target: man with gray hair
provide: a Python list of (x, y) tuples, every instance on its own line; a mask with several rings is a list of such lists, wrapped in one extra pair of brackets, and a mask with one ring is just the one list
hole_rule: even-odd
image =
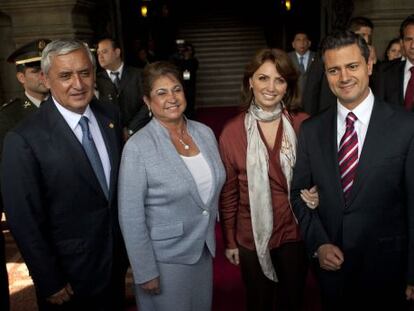
[(127, 262), (125, 251), (118, 224), (116, 187), (122, 136), (118, 110), (115, 106), (102, 104), (94, 98), (95, 62), (89, 50), (82, 42), (75, 40), (57, 40), (49, 43), (42, 53), (41, 65), (46, 85), (50, 90), (51, 95), (36, 112), (7, 134), (4, 142), (1, 181), (5, 209), (11, 231), (27, 264), (35, 286), (40, 310), (122, 310)]

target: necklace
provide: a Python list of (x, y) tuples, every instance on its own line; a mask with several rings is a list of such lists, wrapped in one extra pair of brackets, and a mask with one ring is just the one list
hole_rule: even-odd
[(189, 150), (190, 149), (190, 145), (185, 143), (182, 138), (183, 138), (184, 131), (181, 132), (181, 137), (178, 137), (178, 141), (183, 145), (185, 150)]

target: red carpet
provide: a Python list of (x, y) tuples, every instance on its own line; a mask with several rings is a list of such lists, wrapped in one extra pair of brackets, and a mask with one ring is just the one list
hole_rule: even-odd
[(231, 264), (224, 256), (224, 248), (221, 229), (219, 224), (216, 225), (216, 241), (217, 247), (216, 252), (216, 256), (214, 260), (213, 293), (213, 311), (245, 311), (245, 298), (244, 289), (241, 278), (239, 268)]

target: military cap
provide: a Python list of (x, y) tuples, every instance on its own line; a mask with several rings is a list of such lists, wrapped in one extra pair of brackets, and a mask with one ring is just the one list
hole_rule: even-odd
[(22, 65), (30, 67), (36, 66), (40, 66), (41, 55), (43, 50), (46, 46), (52, 40), (44, 39), (37, 39), (26, 44), (20, 47), (11, 54), (7, 59), (8, 63), (13, 63), (17, 66)]

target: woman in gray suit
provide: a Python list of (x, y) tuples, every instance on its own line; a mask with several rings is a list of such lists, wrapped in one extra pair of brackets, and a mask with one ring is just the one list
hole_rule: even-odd
[(216, 139), (211, 129), (200, 123), (186, 119), (183, 114), (186, 107), (186, 103), (181, 74), (175, 66), (166, 62), (156, 62), (146, 66), (143, 75), (144, 100), (153, 118), (150, 122), (127, 141), (122, 156), (119, 180), (119, 218), (134, 276), (136, 300), (140, 311), (156, 310), (199, 311), (211, 311), (212, 289), (212, 258), (215, 253), (215, 241), (214, 230), (217, 212), (219, 194), (225, 179), (225, 172), (218, 152)]

